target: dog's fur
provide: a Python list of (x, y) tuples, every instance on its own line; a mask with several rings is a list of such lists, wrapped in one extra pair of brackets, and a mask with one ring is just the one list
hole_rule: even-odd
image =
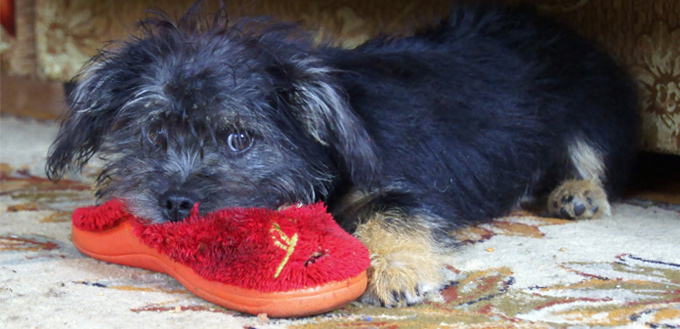
[(193, 10), (177, 23), (162, 15), (143, 22), (141, 34), (94, 58), (78, 78), (69, 100), (70, 109), (49, 154), (47, 173), (56, 180), (67, 170), (80, 168), (96, 153), (106, 161), (96, 189), (99, 199), (124, 198), (136, 215), (157, 222), (181, 220), (195, 201), (202, 213), (233, 206), (271, 208), (323, 200), (343, 227), (355, 233), (371, 251), (370, 284), (363, 301), (392, 306), (422, 302), (423, 294), (442, 285), (439, 256), (451, 240), (445, 232), (463, 225), (507, 214), (525, 196), (545, 196), (552, 191), (546, 206), (551, 213), (568, 218), (595, 218), (609, 213), (607, 197), (621, 188), (636, 150), (638, 127), (634, 89), (614, 61), (573, 34), (526, 10), (453, 7), (449, 18), (430, 29), (405, 38), (377, 38), (351, 50), (312, 46), (308, 38), (294, 26), (250, 18), (229, 24), (222, 10), (210, 25)]

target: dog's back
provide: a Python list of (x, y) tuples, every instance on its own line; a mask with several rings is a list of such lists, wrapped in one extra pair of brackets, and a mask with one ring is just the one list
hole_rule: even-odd
[[(453, 226), (463, 222), (491, 218), (508, 212), (527, 192), (547, 193), (569, 178), (598, 178), (608, 192), (613, 193), (621, 187), (636, 147), (638, 122), (632, 85), (612, 60), (573, 34), (525, 10), (463, 9), (455, 8), (448, 19), (436, 27), (407, 38), (373, 40), (352, 51), (331, 51), (329, 63), (341, 71), (338, 75), (345, 87), (352, 106), (363, 120), (379, 151), (384, 170), (376, 185), (385, 190), (409, 194)], [(571, 162), (580, 152), (592, 152), (590, 162), (600, 159), (601, 164)], [(580, 177), (579, 172), (595, 175), (591, 177)]]

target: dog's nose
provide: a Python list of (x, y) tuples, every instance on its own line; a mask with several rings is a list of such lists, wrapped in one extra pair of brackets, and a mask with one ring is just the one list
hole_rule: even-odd
[(196, 196), (190, 193), (176, 190), (170, 190), (159, 197), (159, 204), (166, 219), (173, 222), (182, 221), (190, 215), (193, 206), (198, 199)]

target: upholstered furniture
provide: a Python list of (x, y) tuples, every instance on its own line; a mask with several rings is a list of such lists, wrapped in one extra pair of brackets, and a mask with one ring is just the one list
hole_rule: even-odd
[[(639, 109), (643, 119), (643, 137), (641, 141), (644, 150), (667, 153), (680, 154), (680, 0), (505, 0), (510, 4), (529, 3), (536, 5), (540, 11), (571, 27), (613, 55), (638, 83)], [(12, 35), (3, 27), (0, 49), (4, 74), (36, 76), (41, 79), (67, 81), (76, 74), (81, 65), (109, 40), (118, 39), (134, 31), (135, 22), (144, 17), (146, 8), (161, 8), (173, 16), (179, 16), (194, 0), (152, 0), (130, 1), (108, 0), (24, 0), (15, 2), (16, 35)], [(354, 47), (369, 38), (384, 33), (405, 34), (446, 15), (449, 4), (448, 0), (425, 1), (409, 1), (377, 0), (365, 1), (337, 0), (314, 1), (300, 0), (263, 0), (255, 1), (233, 0), (228, 2), (230, 13), (234, 16), (249, 15), (269, 15), (279, 19), (298, 21), (315, 32), (315, 39), (346, 47)], [(216, 6), (218, 1), (206, 1), (208, 6)]]

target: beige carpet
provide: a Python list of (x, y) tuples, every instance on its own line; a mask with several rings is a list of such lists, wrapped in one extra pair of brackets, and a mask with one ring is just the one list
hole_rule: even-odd
[(74, 248), (70, 240), (70, 211), (77, 206), (92, 204), (92, 196), (87, 180), (97, 168), (88, 168), (85, 175), (55, 185), (46, 180), (42, 171), (46, 151), (57, 125), (1, 116), (0, 121), (0, 291), (0, 328), (308, 328), (576, 328), (591, 327), (680, 328), (680, 194), (632, 198), (613, 205), (613, 216), (605, 219), (577, 222), (538, 217), (523, 213), (460, 231), (458, 235), (469, 242), (450, 256), (447, 272), (451, 283), (424, 305), (401, 309), (387, 309), (353, 304), (329, 314), (301, 319), (281, 320), (253, 317), (215, 306), (190, 294), (170, 277), (144, 270), (108, 264), (85, 257)]

